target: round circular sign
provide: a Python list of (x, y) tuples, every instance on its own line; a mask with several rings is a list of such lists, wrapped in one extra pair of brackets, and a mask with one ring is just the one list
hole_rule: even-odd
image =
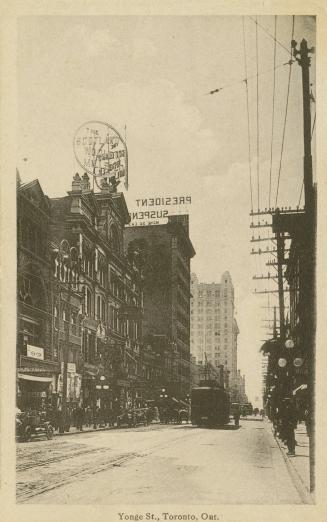
[(279, 368), (280, 367), (282, 368), (285, 367), (287, 363), (286, 359), (282, 358), (281, 357), (278, 361)]
[(75, 133), (73, 145), (75, 157), (77, 161), (84, 171), (93, 176), (103, 178), (112, 178), (119, 179), (124, 177), (126, 189), (128, 182), (128, 157), (126, 144), (119, 132), (110, 125), (104, 122), (94, 121), (88, 121), (80, 126)]
[(303, 359), (300, 357), (298, 357), (294, 359), (293, 363), (295, 367), (299, 367), (302, 366), (303, 362)]
[(286, 348), (290, 349), (294, 348), (294, 341), (292, 339), (288, 339), (287, 341), (286, 339), (285, 346)]

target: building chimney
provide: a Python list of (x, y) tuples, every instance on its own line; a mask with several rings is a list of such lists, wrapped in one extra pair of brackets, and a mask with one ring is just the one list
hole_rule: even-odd
[(90, 186), (89, 177), (87, 173), (85, 172), (84, 174), (81, 182), (81, 186), (82, 192), (89, 192), (90, 190)]
[(73, 178), (72, 185), (72, 191), (73, 193), (80, 192), (81, 190), (81, 185), (82, 181), (78, 173), (77, 172)]

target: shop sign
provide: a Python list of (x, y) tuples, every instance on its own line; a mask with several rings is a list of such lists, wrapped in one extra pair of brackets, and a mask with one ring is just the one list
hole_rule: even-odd
[(44, 349), (42, 348), (27, 344), (27, 357), (28, 357), (40, 360), (44, 360)]
[[(76, 373), (76, 363), (67, 363), (67, 373)], [(61, 362), (61, 370), (63, 374), (64, 368), (64, 362)]]

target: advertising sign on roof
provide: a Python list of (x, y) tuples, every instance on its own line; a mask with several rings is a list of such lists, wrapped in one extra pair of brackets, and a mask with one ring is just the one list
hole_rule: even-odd
[(107, 123), (96, 121), (88, 121), (80, 126), (75, 133), (73, 146), (76, 159), (83, 170), (95, 178), (105, 178), (108, 180), (113, 178), (117, 181), (124, 177), (125, 188), (128, 189), (128, 157), (126, 144), (124, 140), (117, 130)]

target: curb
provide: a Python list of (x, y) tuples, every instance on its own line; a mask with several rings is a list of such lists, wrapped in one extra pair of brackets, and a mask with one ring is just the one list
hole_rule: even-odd
[(300, 474), (292, 462), (292, 461), (286, 454), (282, 446), (277, 437), (275, 437), (272, 430), (272, 435), (278, 446), (290, 475), (303, 503), (312, 505), (316, 503), (315, 502), (313, 494), (309, 491)]
[(107, 431), (115, 429), (117, 429), (116, 425), (115, 427), (103, 427), (95, 429), (87, 429), (80, 431), (80, 430), (64, 432), (65, 433), (54, 433), (54, 437), (59, 437), (73, 435), (79, 435), (88, 433), (92, 433), (102, 431)]

